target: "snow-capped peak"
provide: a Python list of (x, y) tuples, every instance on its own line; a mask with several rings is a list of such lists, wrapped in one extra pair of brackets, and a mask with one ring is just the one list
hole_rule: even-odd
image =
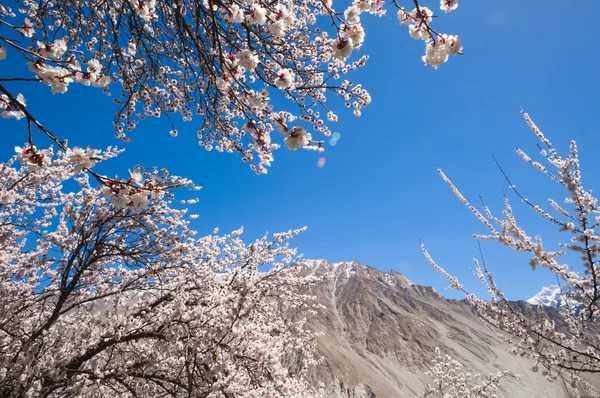
[[(553, 286), (544, 287), (539, 293), (527, 300), (528, 304), (547, 306), (557, 308), (562, 308), (565, 304), (566, 297), (565, 294), (569, 288), (565, 286), (551, 285)], [(575, 304), (573, 301), (572, 305)]]

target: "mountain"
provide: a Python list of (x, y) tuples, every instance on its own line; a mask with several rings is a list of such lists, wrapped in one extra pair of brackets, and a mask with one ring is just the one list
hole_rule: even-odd
[(568, 299), (566, 296), (569, 290), (569, 286), (565, 286), (551, 285), (553, 286), (544, 287), (539, 293), (527, 300), (527, 303), (534, 305), (541, 305), (545, 307), (551, 307), (558, 310), (563, 310), (567, 306), (572, 310), (574, 314), (578, 314), (585, 309), (585, 305), (572, 299)]
[(509, 370), (521, 377), (505, 379), (497, 397), (550, 398), (567, 397), (560, 382), (549, 382), (543, 375), (531, 371), (532, 361), (509, 353), (510, 347), (505, 338), (482, 323), (466, 302), (446, 299), (431, 287), (420, 286), (395, 271), (383, 272), (356, 262), (333, 263), (323, 260), (304, 260), (307, 272), (328, 277), (325, 282), (312, 288), (310, 292), (323, 307), (317, 315), (309, 317), (307, 323), (312, 330), (319, 332), (317, 350), (323, 362), (309, 375), (315, 383), (323, 382), (329, 397), (344, 398), (408, 398), (418, 396), (430, 380), (424, 373), (434, 354), (435, 347), (440, 347), (442, 354), (449, 354), (464, 365), (468, 371), (486, 375), (502, 370)]
[(560, 286), (556, 285), (551, 285), (553, 286), (544, 287), (539, 293), (527, 300), (528, 304), (546, 306), (556, 308), (562, 308), (565, 304), (564, 292), (566, 294), (566, 287), (561, 288)]

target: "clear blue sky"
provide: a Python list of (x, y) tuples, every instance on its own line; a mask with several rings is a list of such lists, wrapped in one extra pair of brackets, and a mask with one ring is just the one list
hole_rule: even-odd
[[(342, 110), (335, 131), (341, 132), (341, 140), (322, 155), (314, 152), (280, 150), (267, 176), (255, 176), (237, 156), (206, 152), (195, 144), (195, 122), (180, 125), (180, 137), (170, 138), (166, 123), (152, 120), (141, 125), (132, 136), (134, 142), (126, 145), (114, 139), (111, 122), (114, 109), (110, 100), (91, 88), (73, 87), (67, 94), (51, 96), (48, 90), (19, 85), (28, 100), (28, 109), (61, 137), (68, 137), (71, 145), (125, 145), (127, 152), (120, 160), (99, 167), (98, 172), (125, 174), (136, 163), (166, 167), (174, 173), (190, 177), (204, 187), (192, 212), (200, 215), (194, 227), (206, 234), (217, 226), (224, 232), (244, 226), (249, 240), (267, 231), (274, 232), (308, 225), (308, 231), (293, 242), (307, 258), (322, 258), (332, 261), (356, 260), (383, 270), (394, 269), (420, 284), (433, 286), (441, 292), (448, 283), (427, 264), (419, 249), (419, 239), (425, 242), (434, 258), (476, 292), (482, 291), (469, 270), (479, 249), (471, 233), (486, 232), (435, 173), (440, 166), (475, 204), (480, 194), (493, 209), (501, 211), (501, 197), (507, 186), (489, 154), (494, 154), (524, 194), (545, 204), (547, 183), (514, 155), (516, 145), (534, 154), (535, 140), (522, 119), (518, 107), (523, 106), (560, 150), (567, 148), (570, 139), (578, 140), (584, 169), (584, 182), (591, 188), (599, 186), (597, 170), (600, 166), (596, 148), (600, 147), (600, 112), (598, 66), (600, 58), (594, 26), (600, 14), (600, 3), (590, 0), (578, 3), (576, 11), (556, 0), (512, 0), (489, 2), (463, 0), (457, 12), (434, 21), (439, 31), (461, 35), (466, 55), (453, 58), (437, 71), (421, 65), (422, 43), (409, 38), (405, 26), (399, 26), (394, 11), (381, 18), (364, 16), (366, 39), (362, 52), (372, 56), (367, 66), (350, 77), (368, 88), (374, 100), (359, 119)], [(550, 274), (529, 269), (524, 258), (490, 242), (482, 245), (487, 262), (511, 299), (527, 298), (538, 292), (542, 286), (556, 282)], [(26, 140), (25, 123), (1, 121), (2, 142), (0, 154), (4, 160)], [(535, 234), (543, 234), (547, 227), (512, 197), (525, 226)], [(10, 74), (22, 68), (11, 60), (0, 62), (0, 75)], [(327, 158), (323, 167), (316, 166), (320, 156)], [(40, 135), (36, 141), (41, 146), (48, 142)], [(438, 1), (422, 2), (436, 8)]]

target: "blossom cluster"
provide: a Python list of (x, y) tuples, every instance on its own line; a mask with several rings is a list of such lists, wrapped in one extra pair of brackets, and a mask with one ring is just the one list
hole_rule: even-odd
[[(165, 170), (143, 170), (139, 167), (129, 173), (129, 179), (110, 178), (91, 170), (97, 162), (107, 160), (115, 157), (124, 151), (111, 147), (104, 151), (88, 148), (73, 147), (59, 153), (59, 162), (67, 164), (72, 176), (88, 172), (100, 183), (98, 190), (118, 209), (142, 210), (147, 208), (152, 201), (161, 200), (166, 196), (173, 197), (167, 192), (172, 188), (186, 186), (191, 189), (198, 190), (190, 180), (177, 176), (172, 176)], [(30, 172), (42, 171), (45, 173), (53, 169), (48, 166), (52, 163), (53, 149), (39, 150), (34, 146), (28, 144), (23, 147), (15, 147), (17, 158), (24, 167)]]
[[(403, 8), (399, 9), (398, 14), (398, 20), (403, 25), (408, 25), (409, 33), (412, 38), (419, 40), (424, 40), (426, 44), (426, 52), (422, 59), (425, 65), (430, 64), (436, 69), (448, 60), (451, 55), (462, 54), (463, 49), (459, 38), (455, 35), (440, 34), (434, 31), (429, 25), (432, 21), (434, 14), (429, 8), (421, 6), (414, 9), (410, 12)], [(441, 0), (441, 9), (447, 13), (456, 9), (458, 4), (457, 0)]]
[[(385, 15), (387, 6), (382, 0), (356, 0), (343, 11), (336, 11), (332, 1), (282, 0), (274, 3), (266, 0), (224, 1), (177, 0), (173, 2), (140, 0), (94, 2), (90, 0), (40, 2), (16, 0), (15, 12), (6, 5), (0, 9), (0, 61), (20, 54), (37, 80), (50, 87), (53, 93), (65, 93), (71, 84), (78, 83), (118, 92), (113, 99), (120, 107), (114, 121), (118, 137), (128, 140), (127, 134), (142, 120), (167, 115), (176, 132), (172, 115), (179, 114), (184, 122), (199, 117), (198, 144), (209, 150), (240, 153), (257, 173), (264, 173), (273, 159), (273, 152), (281, 146), (270, 139), (273, 132), (280, 131), (284, 144), (291, 150), (302, 148), (322, 150), (323, 138), (313, 138), (317, 133), (326, 137), (331, 134), (329, 124), (338, 120), (336, 105), (328, 104), (328, 97), (336, 97), (358, 117), (372, 99), (361, 85), (346, 79), (344, 75), (366, 64), (368, 56), (359, 53), (366, 36), (361, 20), (364, 14)], [(437, 67), (462, 49), (458, 37), (437, 33), (430, 25), (433, 15), (430, 9), (415, 2), (417, 7), (412, 13), (400, 8), (401, 23), (409, 23), (411, 35), (426, 40), (425, 62)], [(442, 0), (439, 8), (446, 13), (457, 8), (457, 1)], [(274, 100), (283, 97), (286, 101)]]
[(426, 372), (432, 379), (432, 384), (428, 385), (424, 393), (418, 398), (458, 398), (495, 397), (500, 385), (501, 380), (507, 377), (515, 377), (512, 373), (507, 371), (490, 374), (486, 379), (477, 374), (468, 372), (460, 362), (448, 355), (442, 355), (440, 349), (436, 347), (435, 352), (435, 356), (432, 360), (429, 368)]
[(101, 87), (105, 87), (111, 82), (111, 78), (101, 73), (102, 67), (99, 61), (95, 59), (91, 59), (86, 62), (86, 71), (82, 71), (80, 63), (74, 56), (70, 58), (60, 66), (54, 66), (50, 60), (55, 60), (61, 56), (66, 48), (62, 48), (64, 45), (64, 40), (60, 39), (51, 44), (38, 43), (40, 56), (37, 60), (29, 62), (29, 71), (33, 73), (45, 84), (51, 87), (53, 94), (67, 92), (69, 84), (75, 82), (88, 86)]
[(132, 172), (128, 180), (104, 179), (101, 191), (107, 198), (111, 198), (114, 206), (122, 209), (126, 208), (133, 209), (144, 209), (148, 207), (149, 203), (153, 200), (157, 200), (162, 199), (165, 195), (166, 188), (159, 183), (158, 181), (151, 177), (146, 182), (143, 175), (138, 171)]
[(0, 94), (0, 116), (3, 118), (14, 118), (19, 120), (25, 116), (23, 109), (26, 105), (26, 101), (23, 95), (19, 93), (14, 99), (9, 98), (6, 94)]
[[(68, 50), (68, 38), (60, 38), (49, 42), (36, 40), (36, 48), (29, 48), (25, 49), (10, 40), (5, 40), (9, 46), (21, 51), (28, 61), (28, 69), (42, 82), (52, 88), (52, 93), (66, 93), (69, 84), (75, 82), (81, 83), (87, 86), (106, 87), (111, 81), (110, 77), (102, 74), (103, 65), (96, 59), (90, 59), (85, 62), (87, 70), (83, 72), (80, 63), (75, 55), (78, 51)], [(12, 27), (25, 38), (36, 39), (36, 28), (29, 18), (24, 18), (20, 26)], [(7, 59), (7, 48), (0, 44), (0, 60)], [(5, 13), (0, 12), (0, 17), (7, 14), (5, 9)], [(43, 37), (48, 36), (45, 31)]]
[(40, 151), (34, 146), (29, 146), (24, 148), (19, 147), (15, 147), (15, 151), (21, 163), (26, 166), (29, 171), (33, 171), (41, 169), (44, 165), (48, 163), (49, 159), (48, 153), (51, 151), (47, 150)]

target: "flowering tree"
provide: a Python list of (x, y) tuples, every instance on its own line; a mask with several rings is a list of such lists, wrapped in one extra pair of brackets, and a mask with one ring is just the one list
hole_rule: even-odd
[[(277, 234), (270, 240), (265, 237), (247, 246), (240, 238), (241, 230), (221, 237), (216, 234), (198, 238), (189, 227), (187, 210), (176, 209), (159, 192), (146, 198), (144, 206), (133, 208), (113, 197), (106, 186), (91, 187), (89, 175), (63, 151), (36, 151), (36, 156), (43, 157), (43, 167), (30, 168), (32, 152), (24, 149), (10, 161), (0, 164), (0, 397), (43, 397), (86, 396), (153, 397), (157, 396), (234, 397), (313, 396), (303, 378), (305, 368), (313, 362), (313, 337), (300, 322), (284, 321), (280, 306), (310, 308), (311, 298), (298, 293), (297, 288), (313, 282), (314, 277), (301, 277), (299, 268), (287, 266), (295, 260), (295, 251), (287, 247), (287, 240), (300, 231)], [(118, 150), (94, 152), (95, 162), (118, 156)], [(283, 355), (294, 355), (296, 362), (291, 373)], [(141, 173), (139, 178), (149, 180), (159, 178), (153, 173)], [(189, 181), (180, 180), (181, 184), (192, 185)], [(262, 265), (269, 271), (258, 271)]]
[[(568, 156), (561, 156), (531, 119), (528, 114), (524, 113), (525, 120), (539, 141), (538, 148), (545, 165), (533, 159), (520, 149), (515, 150), (518, 155), (542, 174), (561, 186), (567, 193), (563, 204), (549, 198), (550, 211), (533, 203), (521, 194), (505, 175), (511, 189), (524, 204), (558, 230), (570, 238), (559, 245), (559, 250), (549, 250), (543, 243), (541, 237), (532, 237), (519, 225), (507, 197), (502, 218), (494, 216), (485, 205), (481, 211), (469, 203), (447, 176), (440, 170), (440, 175), (459, 199), (481, 222), (489, 231), (489, 235), (475, 235), (476, 239), (496, 241), (516, 251), (530, 253), (530, 267), (542, 266), (553, 272), (563, 284), (566, 305), (560, 311), (561, 316), (552, 318), (541, 308), (524, 311), (508, 300), (497, 285), (485, 264), (481, 267), (475, 259), (477, 277), (485, 284), (490, 296), (489, 302), (467, 292), (458, 280), (436, 264), (423, 246), (424, 254), (431, 264), (452, 282), (451, 288), (463, 291), (484, 320), (506, 332), (513, 345), (515, 354), (531, 356), (536, 362), (534, 370), (542, 367), (545, 374), (552, 379), (560, 377), (576, 385), (585, 374), (597, 376), (600, 372), (600, 269), (598, 265), (600, 250), (598, 229), (600, 225), (600, 211), (597, 198), (583, 186), (576, 142), (572, 141)], [(574, 254), (580, 258), (580, 263), (561, 263), (560, 258), (568, 253)]]
[[(27, 81), (48, 85), (54, 94), (65, 93), (73, 83), (101, 88), (108, 94), (110, 89), (119, 108), (113, 121), (117, 136), (128, 141), (126, 133), (134, 129), (138, 122), (147, 118), (165, 116), (173, 126), (171, 135), (177, 135), (175, 114), (190, 122), (194, 116), (200, 120), (197, 132), (199, 144), (209, 150), (237, 152), (259, 173), (265, 172), (278, 145), (270, 137), (275, 130), (281, 133), (288, 148), (321, 149), (321, 141), (306, 130), (311, 129), (327, 136), (330, 132), (326, 122), (335, 122), (339, 117), (327, 106), (328, 95), (338, 96), (358, 116), (371, 99), (363, 87), (343, 78), (345, 74), (365, 64), (368, 56), (353, 56), (362, 45), (365, 35), (361, 22), (362, 14), (384, 15), (387, 5), (381, 0), (356, 0), (344, 11), (335, 11), (331, 0), (283, 0), (275, 2), (264, 0), (185, 0), (163, 1), (147, 0), (71, 1), (16, 0), (0, 7), (0, 57), (29, 68), (20, 76), (0, 76), (0, 112), (3, 117), (25, 118), (60, 145), (65, 145), (26, 110), (25, 99), (9, 84)], [(407, 24), (411, 37), (425, 41), (426, 51), (422, 61), (437, 67), (462, 49), (458, 37), (439, 33), (431, 27), (433, 12), (415, 0), (411, 11), (403, 8), (394, 0), (391, 5), (397, 8), (400, 23)], [(449, 12), (457, 8), (457, 0), (440, 0), (441, 11)]]
[(478, 374), (474, 374), (466, 371), (461, 363), (448, 355), (443, 356), (437, 346), (435, 352), (436, 356), (431, 362), (429, 369), (426, 373), (433, 379), (433, 383), (428, 385), (424, 393), (418, 398), (484, 398), (495, 397), (502, 379), (508, 377), (515, 377), (512, 373), (507, 371), (490, 374), (487, 378), (483, 378)]

